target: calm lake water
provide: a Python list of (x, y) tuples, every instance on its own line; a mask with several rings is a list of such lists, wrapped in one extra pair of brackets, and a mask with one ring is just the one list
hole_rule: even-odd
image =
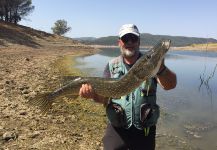
[[(158, 98), (157, 102), (163, 110), (166, 113), (172, 116), (167, 122), (165, 121), (162, 126), (165, 126), (165, 131), (166, 131), (181, 137), (186, 141), (190, 142), (190, 144), (199, 149), (208, 150), (217, 149), (217, 145), (216, 141), (217, 135), (217, 67), (217, 52), (186, 51), (169, 51), (166, 57), (165, 64), (172, 70), (177, 74), (178, 83), (176, 88), (169, 91), (165, 91), (158, 87), (158, 92), (157, 94)], [(103, 50), (99, 53), (94, 55), (82, 57), (79, 57), (76, 59), (78, 63), (77, 67), (90, 76), (102, 76), (104, 68), (108, 61), (114, 57), (119, 55), (119, 49), (112, 49), (108, 48)]]

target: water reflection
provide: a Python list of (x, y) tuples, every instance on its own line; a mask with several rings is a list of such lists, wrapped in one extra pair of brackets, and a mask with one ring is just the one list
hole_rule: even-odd
[(200, 80), (201, 82), (198, 89), (199, 89), (200, 92), (202, 88), (206, 88), (205, 89), (210, 98), (211, 106), (211, 107), (213, 111), (212, 105), (213, 107), (213, 95), (212, 88), (210, 86), (210, 81), (212, 82), (214, 81), (212, 81), (215, 75), (216, 70), (217, 66), (217, 64), (216, 64), (212, 72), (209, 74), (206, 72), (207, 68), (206, 70), (206, 66), (204, 66), (204, 70), (202, 74), (200, 76)]
[[(170, 51), (166, 56), (165, 62), (167, 66), (177, 74), (177, 81), (178, 83), (176, 89), (169, 91), (165, 92), (162, 88), (158, 87), (158, 103), (165, 112), (173, 116), (169, 121), (169, 126), (168, 122), (164, 122), (165, 128), (170, 133), (172, 128), (174, 128), (174, 132), (170, 134), (176, 134), (186, 139), (187, 142), (191, 138), (191, 144), (202, 149), (215, 149), (217, 145), (210, 141), (213, 141), (213, 138), (217, 138), (217, 115), (215, 115), (217, 112), (217, 77), (216, 73), (217, 67), (217, 52), (206, 52), (184, 51)], [(83, 64), (76, 66), (91, 76), (102, 76), (103, 71), (105, 66), (110, 59), (119, 55), (119, 50), (115, 49), (103, 49), (100, 53), (91, 56), (87, 56), (82, 58), (77, 58), (77, 61)], [(168, 121), (168, 118), (164, 120), (164, 121)]]

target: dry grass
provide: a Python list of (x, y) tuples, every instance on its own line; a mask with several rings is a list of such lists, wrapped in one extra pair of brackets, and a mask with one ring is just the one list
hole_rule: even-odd
[(217, 53), (217, 43), (207, 43), (203, 44), (193, 44), (189, 46), (181, 47), (174, 47), (171, 49), (178, 50), (193, 50), (208, 51), (216, 51)]

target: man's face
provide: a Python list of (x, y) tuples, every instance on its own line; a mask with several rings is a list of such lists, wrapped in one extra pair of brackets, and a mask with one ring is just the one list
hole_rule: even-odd
[(120, 38), (119, 43), (120, 48), (122, 56), (127, 58), (131, 58), (131, 57), (135, 56), (135, 53), (136, 55), (139, 51), (140, 40), (139, 37), (133, 34), (128, 34), (124, 35), (124, 36)]

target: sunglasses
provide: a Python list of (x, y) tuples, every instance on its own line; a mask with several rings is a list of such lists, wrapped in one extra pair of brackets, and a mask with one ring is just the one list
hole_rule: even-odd
[(134, 43), (138, 41), (139, 39), (139, 37), (133, 34), (128, 34), (124, 35), (122, 38), (121, 36), (121, 40), (125, 43), (128, 43), (130, 41)]

